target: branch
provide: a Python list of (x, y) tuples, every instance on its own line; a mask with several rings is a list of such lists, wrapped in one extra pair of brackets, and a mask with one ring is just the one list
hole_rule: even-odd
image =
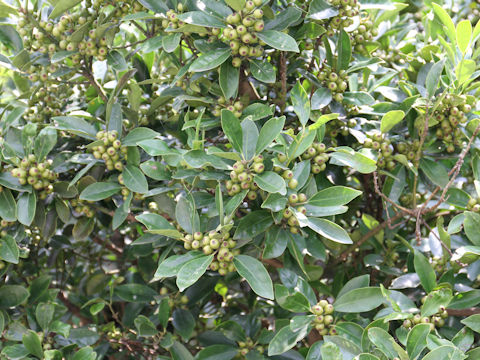
[(109, 102), (108, 101), (108, 98), (101, 87), (95, 79), (92, 73), (87, 69), (85, 69), (82, 73), (82, 75), (86, 77), (90, 83), (96, 90), (97, 92), (104, 102), (105, 103)]
[(403, 212), (398, 212), (395, 216), (385, 221), (374, 228), (361, 237), (356, 243), (352, 245), (338, 256), (337, 260), (333, 264), (337, 264), (346, 260), (349, 254), (356, 250), (358, 248), (365, 242), (373, 236), (388, 226), (393, 222), (399, 219), (408, 214), (409, 213)]
[(84, 316), (81, 312), (81, 309), (69, 301), (69, 300), (65, 295), (63, 291), (59, 291), (57, 296), (60, 301), (64, 304), (73, 315), (77, 317), (84, 323), (90, 323), (91, 321), (88, 317)]

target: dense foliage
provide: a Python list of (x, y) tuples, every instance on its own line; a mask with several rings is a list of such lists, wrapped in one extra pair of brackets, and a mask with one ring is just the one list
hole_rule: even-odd
[(0, 359), (122, 359), (227, 360), (231, 359), (336, 360), (480, 360), (480, 232), (480, 108), (478, 101), (480, 11), (473, 1), (298, 0), (0, 0)]

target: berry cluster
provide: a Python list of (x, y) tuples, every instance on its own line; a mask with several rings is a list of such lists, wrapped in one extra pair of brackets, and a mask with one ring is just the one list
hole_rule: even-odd
[(353, 41), (355, 51), (362, 54), (367, 55), (368, 52), (365, 46), (368, 42), (372, 41), (374, 37), (378, 35), (378, 30), (374, 26), (373, 22), (367, 17), (362, 17), (360, 21), (358, 28), (351, 33), (351, 37)]
[(419, 140), (416, 140), (411, 143), (403, 142), (396, 144), (396, 149), (400, 154), (405, 155), (407, 159), (411, 161), (415, 161), (418, 149), (419, 149), (420, 145), (420, 144)]
[[(121, 190), (121, 195), (122, 193), (123, 200), (127, 200), (128, 196), (130, 195), (130, 191), (127, 187), (123, 187)], [(133, 193), (133, 199), (136, 200), (142, 200), (144, 199), (144, 195), (139, 193)], [(124, 185), (123, 174), (119, 174), (117, 179), (120, 185)]]
[(257, 196), (256, 190), (258, 190), (258, 186), (254, 183), (253, 178), (254, 173), (259, 174), (263, 172), (265, 168), (263, 161), (264, 160), (262, 155), (257, 155), (253, 160), (253, 162), (238, 161), (233, 165), (233, 169), (230, 173), (231, 180), (227, 180), (225, 184), (227, 190), (228, 196), (233, 196), (237, 194), (243, 190), (250, 190), (247, 194), (247, 198), (250, 200), (255, 200)]
[(85, 201), (77, 199), (70, 199), (70, 204), (76, 213), (85, 215), (87, 217), (92, 218), (95, 216), (95, 212), (93, 208), (89, 205), (94, 202), (90, 201)]
[(127, 148), (122, 146), (121, 142), (118, 138), (118, 131), (101, 131), (96, 134), (97, 141), (93, 143), (89, 149), (93, 154), (96, 159), (104, 159), (107, 170), (111, 171), (115, 169), (119, 171), (123, 171), (123, 164), (122, 159), (127, 160)]
[(377, 166), (381, 169), (386, 169), (390, 171), (395, 168), (396, 164), (393, 158), (393, 147), (391, 144), (390, 140), (385, 138), (384, 134), (376, 133), (372, 135), (366, 135), (368, 136), (364, 143), (364, 148), (370, 148), (377, 151), (379, 155), (377, 161)]
[(200, 232), (196, 232), (192, 235), (188, 234), (183, 237), (184, 244), (184, 248), (188, 250), (195, 250), (202, 249), (205, 255), (215, 254), (215, 259), (210, 265), (210, 270), (214, 271), (218, 271), (219, 274), (223, 276), (236, 270), (233, 261), (234, 255), (238, 254), (240, 250), (234, 250), (237, 243), (232, 239), (231, 239), (228, 231), (219, 231), (211, 230), (207, 235)]
[(18, 168), (14, 168), (11, 172), (12, 176), (18, 178), (19, 183), (23, 185), (28, 184), (32, 185), (35, 190), (39, 191), (39, 199), (46, 199), (47, 195), (53, 192), (53, 183), (58, 179), (58, 174), (54, 173), (51, 169), (53, 161), (49, 159), (49, 160), (42, 162), (38, 162), (35, 155), (32, 154), (21, 160)]
[(324, 87), (328, 88), (331, 92), (334, 100), (338, 102), (343, 102), (343, 93), (347, 90), (348, 86), (348, 78), (347, 74), (345, 70), (341, 70), (337, 72), (325, 63), (324, 64), (319, 71), (317, 77)]
[[(422, 317), (421, 315), (417, 314), (410, 319), (405, 319), (402, 326), (409, 329), (416, 325), (421, 323), (430, 324), (431, 330), (432, 332), (436, 328), (442, 328), (445, 324), (445, 320), (448, 316), (448, 313), (444, 307), (441, 306), (439, 312), (429, 317)], [(426, 301), (426, 297), (422, 298), (422, 303)]]
[[(288, 200), (289, 206), (294, 207), (296, 211), (305, 215), (307, 211), (304, 205), (308, 201), (306, 194), (302, 193), (297, 194), (293, 193), (289, 195)], [(296, 235), (300, 231), (299, 227), (299, 223), (293, 211), (288, 208), (283, 211), (284, 228), (288, 226), (291, 233)]]
[(222, 96), (218, 99), (217, 103), (212, 111), (212, 113), (215, 117), (219, 117), (221, 115), (221, 111), (222, 109), (226, 109), (232, 112), (235, 116), (235, 117), (240, 118), (242, 114), (242, 110), (244, 109), (245, 105), (241, 100), (234, 101), (234, 100), (231, 101), (227, 100)]
[[(287, 181), (288, 181), (288, 187), (293, 190), (294, 189), (298, 186), (298, 180), (294, 178), (294, 174), (291, 170), (287, 168), (285, 170), (285, 164), (283, 167), (277, 166), (273, 166), (273, 170), (278, 173)], [(287, 159), (286, 155), (282, 154), (277, 154), (277, 158), (279, 162), (284, 163)]]
[[(51, 116), (58, 116), (62, 115), (62, 111), (72, 95), (74, 94), (74, 90), (70, 87), (53, 85), (45, 85), (45, 86), (32, 95), (28, 102), (29, 107), (24, 116), (26, 121), (36, 123), (48, 122)], [(43, 79), (44, 76), (49, 77), (46, 73), (41, 72), (39, 76)], [(37, 74), (35, 77), (29, 76), (30, 80), (35, 81)], [(33, 66), (31, 70), (36, 69)]]
[(314, 320), (314, 325), (316, 330), (323, 336), (329, 333), (333, 335), (336, 332), (332, 326), (334, 319), (332, 315), (334, 311), (334, 306), (326, 300), (320, 300), (316, 305), (312, 306), (311, 311), (316, 317)]
[(440, 273), (444, 272), (445, 268), (446, 263), (447, 265), (447, 261), (446, 259), (442, 257), (434, 256), (431, 260), (431, 264), (435, 271), (436, 271), (439, 273)]
[(216, 28), (211, 29), (212, 35), (217, 36), (224, 42), (228, 42), (234, 56), (231, 64), (235, 67), (240, 67), (243, 58), (253, 57), (254, 58), (263, 56), (264, 50), (255, 32), (261, 32), (264, 28), (263, 11), (258, 7), (262, 5), (262, 0), (246, 0), (245, 7), (242, 11), (227, 16), (226, 20), (229, 26), (221, 31)]
[(37, 51), (44, 54), (52, 55), (59, 50), (78, 51), (72, 58), (73, 63), (79, 63), (84, 55), (97, 57), (98, 60), (105, 60), (107, 55), (107, 42), (111, 42), (116, 32), (118, 32), (118, 26), (112, 26), (112, 24), (119, 23), (120, 19), (133, 11), (134, 12), (142, 11), (143, 6), (137, 2), (132, 0), (126, 1), (112, 1), (107, 3), (115, 7), (108, 18), (108, 23), (102, 24), (98, 23), (98, 19), (101, 18), (100, 12), (107, 2), (100, 0), (95, 0), (94, 2), (88, 1), (85, 8), (71, 14), (64, 14), (57, 22), (51, 21), (43, 21), (39, 18), (34, 18), (31, 13), (24, 11), (19, 20), (17, 25), (19, 34), (24, 37), (24, 46), (31, 51)]
[[(404, 206), (408, 206), (409, 207), (413, 205), (413, 194), (412, 192), (408, 192), (408, 193), (402, 195), (399, 200), (400, 204)], [(421, 202), (422, 197), (421, 194), (417, 193), (416, 194), (416, 201), (417, 203)]]
[[(440, 106), (434, 113), (435, 120), (441, 125), (436, 130), (435, 134), (437, 138), (443, 141), (446, 146), (446, 150), (450, 153), (454, 152), (457, 147), (462, 147), (464, 136), (458, 124), (464, 124), (468, 121), (466, 114), (470, 112), (473, 107), (467, 103), (467, 96), (459, 96), (448, 94), (444, 99)], [(420, 124), (424, 124), (424, 115), (419, 122)], [(419, 129), (420, 133), (424, 129)]]
[(185, 23), (178, 18), (178, 15), (184, 12), (185, 8), (183, 4), (179, 3), (177, 6), (177, 13), (174, 9), (169, 9), (166, 13), (167, 19), (162, 20), (162, 27), (165, 29), (169, 28), (170, 29), (177, 29), (185, 24)]
[(345, 137), (349, 135), (349, 129), (354, 127), (357, 125), (357, 121), (354, 119), (348, 119), (346, 122), (339, 119), (335, 119), (330, 121), (326, 124), (326, 133), (330, 137), (330, 141), (332, 146), (338, 146), (338, 140), (337, 138), (339, 134)]
[(326, 150), (326, 145), (322, 143), (315, 142), (302, 154), (302, 158), (306, 160), (311, 159), (311, 173), (316, 174), (320, 173), (326, 169), (326, 164), (329, 159), (329, 155), (325, 152)]
[(469, 210), (477, 213), (480, 212), (480, 199), (470, 198), (467, 204), (467, 209)]
[(250, 351), (255, 349), (256, 350), (261, 354), (263, 354), (264, 350), (265, 350), (263, 346), (257, 346), (251, 338), (248, 338), (244, 341), (239, 341), (238, 344), (239, 349), (240, 347), (239, 354), (239, 355), (243, 356), (247, 356), (247, 355)]
[(335, 30), (348, 27), (353, 24), (353, 18), (359, 14), (360, 10), (360, 5), (358, 0), (329, 0), (331, 5), (338, 8), (338, 15), (330, 19), (329, 26), (327, 32), (327, 36), (331, 37), (335, 35)]

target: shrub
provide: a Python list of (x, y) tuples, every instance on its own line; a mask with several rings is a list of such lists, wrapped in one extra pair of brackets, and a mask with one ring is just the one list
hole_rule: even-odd
[(0, 172), (0, 359), (205, 359), (408, 360), (479, 359), (480, 304), (480, 177), (477, 43), (480, 33), (476, 3), (468, 0), (443, 4), (386, 0), (308, 0), (282, 1), (252, 0), (114, 0), (3, 0), (0, 4), (1, 23)]

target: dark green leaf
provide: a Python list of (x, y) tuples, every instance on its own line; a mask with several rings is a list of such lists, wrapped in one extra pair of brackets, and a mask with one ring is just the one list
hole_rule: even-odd
[(94, 201), (99, 201), (107, 198), (119, 192), (122, 188), (120, 184), (111, 182), (97, 182), (99, 183), (94, 183), (88, 186), (81, 192), (80, 197), (81, 200)]
[(434, 271), (431, 265), (427, 259), (422, 253), (415, 249), (414, 260), (414, 264), (415, 270), (419, 277), (422, 285), (426, 292), (428, 293), (433, 290), (436, 285), (436, 276)]
[(308, 226), (313, 230), (319, 234), (333, 241), (343, 244), (352, 244), (352, 241), (346, 231), (338, 225), (330, 221), (325, 219), (315, 218), (308, 218)]
[(230, 56), (232, 50), (228, 49), (220, 49), (214, 50), (199, 57), (191, 64), (189, 70), (193, 72), (201, 72), (210, 70), (215, 68), (219, 66), (225, 62)]
[(351, 313), (352, 312), (364, 312), (372, 310), (376, 308), (382, 304), (385, 299), (384, 298), (381, 289), (377, 287), (366, 287), (354, 289), (344, 294), (340, 297), (338, 297), (333, 305), (336, 311)]
[(273, 285), (269, 274), (261, 262), (256, 259), (246, 255), (238, 255), (234, 257), (234, 262), (237, 272), (247, 281), (254, 292), (258, 295), (266, 298), (272, 300), (274, 299)]
[(194, 284), (205, 272), (213, 260), (214, 254), (209, 256), (205, 256), (193, 259), (189, 261), (182, 266), (178, 272), (177, 277), (176, 284), (180, 291), (182, 291), (188, 287)]
[(273, 48), (284, 51), (300, 52), (298, 46), (294, 38), (285, 33), (273, 30), (264, 30), (264, 31), (257, 33), (258, 38), (264, 41), (265, 43)]
[(250, 62), (250, 70), (253, 77), (260, 81), (267, 83), (275, 83), (276, 79), (276, 73), (274, 67), (268, 62), (252, 59)]
[(148, 184), (147, 180), (139, 168), (135, 166), (131, 165), (127, 165), (124, 169), (123, 173), (123, 180), (126, 186), (130, 191), (141, 194), (144, 194), (148, 192)]
[(219, 80), (219, 84), (222, 91), (226, 99), (236, 98), (238, 90), (239, 78), (240, 71), (239, 68), (235, 68), (230, 62), (225, 62), (220, 66)]

